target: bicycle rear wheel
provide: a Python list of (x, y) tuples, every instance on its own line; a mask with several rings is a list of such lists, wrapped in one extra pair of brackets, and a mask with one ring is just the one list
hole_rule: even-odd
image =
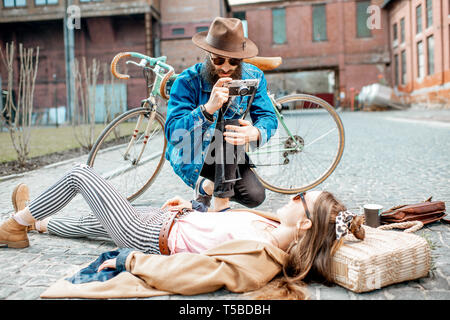
[[(146, 129), (150, 119), (150, 110), (146, 108), (137, 108), (128, 111), (113, 120), (102, 132), (93, 147), (88, 158), (87, 164), (92, 167), (103, 177), (107, 180), (122, 194), (126, 196), (129, 201), (133, 201), (149, 188), (156, 178), (162, 167), (165, 160), (164, 155), (167, 142), (164, 135), (164, 121), (162, 116), (156, 112), (154, 119), (150, 125), (148, 133), (148, 141), (145, 143)], [(135, 140), (128, 146), (136, 129)], [(129, 148), (128, 152), (125, 151)]]
[(276, 132), (266, 144), (248, 153), (252, 161), (257, 166), (253, 170), (266, 188), (275, 192), (286, 194), (291, 194), (305, 191), (315, 187), (324, 181), (336, 168), (342, 156), (344, 148), (344, 130), (341, 119), (333, 107), (323, 100), (315, 96), (300, 94), (295, 94), (276, 99), (277, 103), (284, 107), (288, 107), (291, 111), (283, 112)]

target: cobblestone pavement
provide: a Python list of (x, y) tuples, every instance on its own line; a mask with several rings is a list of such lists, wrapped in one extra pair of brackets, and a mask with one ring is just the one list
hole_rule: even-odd
[[(346, 145), (342, 161), (330, 178), (317, 188), (332, 191), (352, 210), (359, 210), (364, 203), (378, 203), (387, 208), (394, 205), (421, 201), (432, 195), (435, 200), (443, 200), (450, 207), (450, 110), (410, 110), (405, 111), (341, 113), (346, 135)], [(106, 240), (66, 239), (44, 234), (29, 233), (31, 247), (24, 249), (0, 249), (0, 299), (37, 299), (44, 290), (62, 276), (78, 271), (82, 265), (95, 259), (101, 253), (115, 248), (114, 244)], [(315, 284), (308, 287), (313, 299), (324, 300), (336, 299), (363, 300), (407, 299), (420, 300), (450, 299), (450, 226), (437, 221), (417, 232), (431, 240), (435, 248), (433, 252), (435, 269), (429, 277), (393, 285), (367, 293), (357, 294), (338, 286), (331, 287)], [(0, 180), (0, 220), (5, 220), (12, 213), (11, 192), (17, 183), (24, 182), (29, 185), (32, 198), (49, 186), (76, 162), (86, 162), (81, 158), (55, 166), (43, 168), (23, 175)], [(135, 204), (159, 206), (167, 199), (177, 194), (188, 199), (192, 198), (192, 190), (183, 184), (166, 163), (156, 182)], [(157, 299), (246, 299), (242, 295), (230, 293), (224, 289), (213, 293), (189, 297), (177, 296), (164, 296)], [(81, 196), (77, 196), (60, 214), (65, 215), (80, 215), (89, 211)], [(260, 210), (274, 210), (286, 202), (289, 197), (267, 191), (267, 201), (261, 206)]]

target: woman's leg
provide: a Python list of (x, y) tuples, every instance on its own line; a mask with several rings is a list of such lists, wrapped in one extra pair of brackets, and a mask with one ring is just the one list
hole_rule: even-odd
[(36, 229), (41, 232), (47, 232), (50, 234), (62, 237), (70, 238), (89, 237), (95, 238), (99, 237), (104, 238), (111, 238), (107, 232), (98, 220), (93, 214), (88, 214), (80, 217), (73, 217), (67, 216), (63, 217), (55, 216), (41, 220), (41, 225), (39, 229), (36, 224)]
[(125, 197), (120, 194), (111, 184), (100, 176), (91, 168), (86, 165), (78, 165), (68, 172), (65, 176), (35, 199), (31, 201), (28, 207), (23, 210), (28, 210), (32, 217), (37, 220), (41, 220), (51, 216), (66, 206), (73, 198), (76, 194), (80, 193), (83, 197), (90, 207), (94, 215), (115, 243), (120, 247), (133, 248), (144, 252), (153, 253), (159, 253), (159, 233), (161, 226), (163, 212), (156, 212), (152, 219), (148, 219), (148, 215), (141, 213), (132, 206)]

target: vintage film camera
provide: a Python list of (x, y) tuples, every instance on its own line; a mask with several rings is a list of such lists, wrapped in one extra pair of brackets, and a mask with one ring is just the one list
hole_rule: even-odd
[(224, 84), (224, 87), (228, 87), (229, 89), (229, 96), (252, 96), (256, 91), (258, 87), (259, 81), (259, 79), (247, 79), (245, 80), (233, 80), (229, 82)]

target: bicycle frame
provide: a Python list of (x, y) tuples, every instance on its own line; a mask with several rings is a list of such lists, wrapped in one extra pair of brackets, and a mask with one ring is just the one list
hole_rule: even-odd
[[(164, 68), (163, 68), (158, 65), (156, 65), (154, 69), (151, 70), (156, 74), (155, 80), (152, 86), (152, 90), (149, 96), (149, 99), (152, 95), (153, 97), (160, 96), (161, 96), (160, 91), (161, 84), (164, 77), (167, 73), (164, 73)], [(174, 75), (170, 76), (169, 80), (174, 80), (178, 75), (176, 74), (172, 74)]]
[[(160, 91), (163, 80), (168, 73), (174, 69), (171, 66), (165, 63), (166, 59), (166, 56), (155, 58), (148, 57), (139, 53), (131, 52), (131, 57), (137, 58), (141, 58), (141, 63), (138, 64), (133, 61), (128, 61), (127, 63), (131, 62), (137, 65), (145, 68), (144, 70), (150, 69), (155, 75), (155, 79), (152, 85), (152, 89), (148, 97), (141, 102), (141, 106), (149, 109), (149, 120), (147, 123), (144, 133), (144, 138), (140, 152), (137, 158), (132, 161), (133, 165), (138, 165), (150, 136), (151, 125), (156, 115), (157, 109), (156, 96), (161, 96), (161, 91)], [(128, 160), (129, 156), (129, 152), (136, 140), (137, 135), (140, 126), (145, 115), (141, 115), (138, 119), (132, 136), (123, 156), (124, 160)], [(178, 76), (175, 73), (170, 76), (169, 80), (174, 79)], [(147, 63), (155, 68), (147, 67)]]

